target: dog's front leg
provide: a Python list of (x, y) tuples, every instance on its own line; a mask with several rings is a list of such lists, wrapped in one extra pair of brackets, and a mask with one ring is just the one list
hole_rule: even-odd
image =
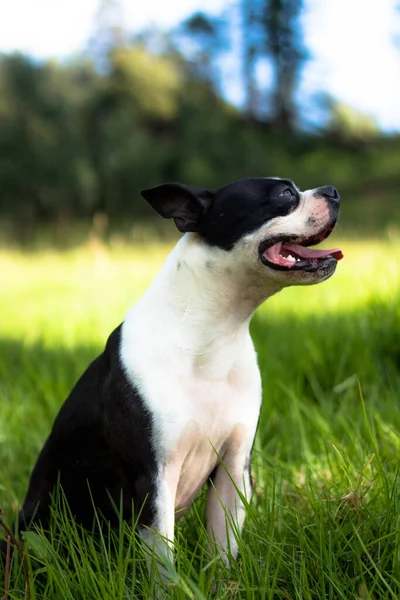
[(153, 503), (153, 518), (150, 526), (141, 530), (141, 535), (149, 549), (148, 560), (149, 573), (155, 566), (158, 573), (164, 581), (168, 580), (168, 570), (165, 566), (165, 562), (172, 563), (173, 559), (174, 534), (175, 518), (175, 501), (177, 485), (178, 480), (173, 469), (163, 468), (158, 478)]
[(249, 452), (241, 452), (224, 458), (224, 462), (218, 466), (208, 498), (207, 509), (207, 531), (210, 538), (217, 543), (226, 565), (229, 561), (229, 553), (236, 559), (238, 548), (237, 535), (241, 532), (245, 517), (245, 509), (243, 498), (249, 501), (251, 494), (251, 488)]

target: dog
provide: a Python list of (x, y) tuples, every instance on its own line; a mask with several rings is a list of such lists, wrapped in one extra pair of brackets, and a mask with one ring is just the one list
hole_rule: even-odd
[(114, 506), (122, 506), (123, 519), (132, 520), (132, 504), (137, 512), (141, 535), (159, 556), (172, 556), (175, 519), (184, 513), (207, 480), (212, 479), (207, 501), (207, 531), (225, 561), (237, 555), (238, 547), (234, 529), (241, 531), (246, 514), (243, 499), (251, 500), (251, 454), (259, 417), (262, 395), (261, 378), (248, 324), (260, 304), (287, 286), (316, 284), (331, 277), (342, 255), (341, 249), (317, 250), (309, 248), (327, 238), (338, 220), (340, 197), (335, 187), (326, 186), (302, 192), (291, 180), (276, 178), (247, 178), (212, 191), (179, 183), (169, 183), (141, 191), (143, 197), (162, 218), (173, 219), (182, 236), (150, 287), (127, 314), (124, 322), (111, 333), (103, 353), (88, 367), (61, 408), (32, 472), (29, 487), (18, 521), (20, 531), (36, 522), (49, 525), (51, 496), (59, 481), (75, 519), (85, 527), (92, 528), (95, 506), (107, 522), (117, 528), (120, 520)]

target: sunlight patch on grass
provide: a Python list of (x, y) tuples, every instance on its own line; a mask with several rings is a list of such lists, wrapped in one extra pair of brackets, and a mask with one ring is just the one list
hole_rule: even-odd
[[(0, 335), (7, 338), (24, 339), (27, 343), (42, 339), (49, 344), (63, 343), (71, 347), (81, 339), (96, 344), (102, 343), (112, 329), (122, 321), (128, 308), (136, 301), (151, 282), (164, 261), (171, 245), (151, 245), (144, 247), (118, 247), (115, 251), (99, 245), (89, 246), (63, 253), (45, 252), (29, 255), (16, 252), (0, 252), (0, 262), (3, 284), (0, 290)], [(260, 310), (269, 314), (295, 313), (299, 317), (312, 314), (347, 311), (359, 308), (372, 299), (389, 299), (399, 293), (400, 243), (338, 240), (333, 243), (342, 246), (345, 257), (338, 265), (335, 275), (328, 281), (318, 286), (289, 288), (268, 301)]]

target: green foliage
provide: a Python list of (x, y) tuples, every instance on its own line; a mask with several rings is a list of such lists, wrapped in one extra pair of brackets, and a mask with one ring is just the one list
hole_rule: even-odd
[[(0, 56), (0, 221), (13, 224), (14, 237), (25, 242), (41, 224), (49, 223), (64, 227), (77, 220), (90, 222), (97, 213), (103, 213), (112, 224), (131, 224), (156, 218), (138, 196), (139, 189), (168, 180), (181, 180), (193, 184), (215, 188), (229, 181), (248, 176), (289, 176), (304, 188), (330, 183), (337, 185), (355, 215), (369, 205), (373, 224), (376, 215), (396, 210), (396, 193), (399, 183), (397, 166), (400, 153), (399, 136), (379, 136), (370, 120), (334, 101), (329, 107), (331, 118), (323, 135), (288, 130), (283, 136), (278, 122), (281, 117), (293, 121), (293, 96), (296, 85), (296, 69), (291, 60), (301, 64), (300, 42), (292, 39), (290, 47), (285, 42), (290, 33), (282, 26), (275, 41), (271, 37), (283, 88), (290, 87), (285, 96), (286, 108), (269, 120), (249, 119), (222, 98), (219, 91), (217, 58), (225, 47), (223, 22), (199, 13), (184, 23), (177, 34), (139, 36), (128, 44), (118, 27), (106, 34), (98, 57), (83, 57), (62, 65), (52, 61), (41, 63), (17, 54)], [(292, 2), (257, 3), (256, 24), (250, 18), (253, 4), (247, 6), (252, 31), (258, 40), (256, 27), (286, 20), (282, 16), (288, 10), (296, 22), (298, 11)], [(374, 199), (378, 190), (380, 201)], [(114, 3), (104, 3), (113, 9)]]
[[(276, 295), (259, 310), (251, 326), (263, 379), (263, 408), (255, 444), (253, 464), (254, 491), (240, 545), (240, 559), (225, 569), (207, 543), (204, 528), (205, 499), (202, 495), (177, 527), (176, 565), (169, 565), (168, 599), (194, 598), (287, 599), (394, 599), (400, 597), (400, 563), (398, 458), (400, 449), (400, 414), (397, 408), (400, 386), (399, 305), (399, 253), (399, 241), (352, 242), (345, 239), (338, 241), (346, 256), (329, 282), (309, 288), (291, 288)], [(126, 311), (154, 277), (169, 247), (150, 243), (142, 247), (90, 246), (69, 252), (26, 254), (8, 251), (0, 254), (0, 269), (6, 282), (0, 289), (0, 501), (11, 521), (26, 490), (29, 472), (60, 405), (81, 372), (102, 348), (109, 332), (122, 320)], [(154, 597), (145, 566), (145, 554), (134, 532), (125, 524), (118, 533), (98, 531), (95, 537), (79, 530), (63, 504), (55, 508), (55, 518), (49, 540), (36, 531), (26, 536), (34, 596), (39, 600), (102, 600), (106, 598)], [(24, 599), (24, 577), (17, 558), (11, 572), (11, 600)]]
[(132, 102), (132, 108), (136, 108), (139, 115), (143, 118), (149, 117), (155, 120), (159, 119), (167, 121), (176, 116), (178, 109), (178, 93), (181, 88), (181, 77), (177, 63), (170, 58), (161, 56), (152, 55), (143, 47), (138, 46), (129, 48), (114, 48), (110, 54), (111, 80), (115, 85), (117, 93), (122, 95)]
[(330, 116), (328, 124), (328, 130), (332, 133), (344, 139), (357, 141), (364, 140), (372, 140), (379, 136), (379, 128), (376, 119), (372, 116), (358, 111), (348, 104), (333, 100), (330, 103)]

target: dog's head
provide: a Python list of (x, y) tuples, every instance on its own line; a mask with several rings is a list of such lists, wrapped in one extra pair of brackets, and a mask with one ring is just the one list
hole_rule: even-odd
[(258, 271), (263, 276), (285, 285), (318, 283), (328, 278), (334, 273), (337, 263), (342, 257), (341, 250), (313, 250), (309, 248), (328, 238), (338, 219), (340, 197), (336, 189), (330, 185), (302, 192), (290, 180), (274, 178), (252, 178), (238, 181), (224, 186), (215, 191), (188, 186), (180, 183), (168, 183), (142, 191), (142, 195), (163, 218), (173, 218), (180, 232), (195, 232), (198, 236), (199, 243), (218, 248), (230, 254), (232, 260), (246, 263), (250, 269)]

